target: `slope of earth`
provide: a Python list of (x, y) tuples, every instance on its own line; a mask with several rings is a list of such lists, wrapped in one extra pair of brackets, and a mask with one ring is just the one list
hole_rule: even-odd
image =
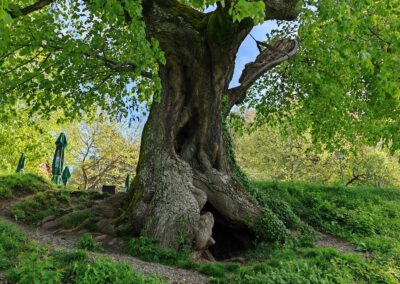
[[(394, 189), (352, 189), (305, 184), (293, 184), (261, 182), (254, 183), (253, 195), (267, 211), (283, 220), (295, 220), (293, 212), (309, 225), (303, 226), (302, 232), (294, 230), (286, 233), (284, 242), (257, 242), (253, 249), (237, 257), (221, 261), (200, 260), (194, 263), (186, 253), (160, 248), (154, 241), (143, 236), (134, 238), (127, 234), (128, 230), (101, 225), (113, 215), (107, 204), (118, 203), (124, 196), (107, 197), (57, 188), (34, 176), (25, 174), (19, 175), (0, 176), (0, 275), (0, 283), (34, 283), (33, 279), (39, 279), (39, 283), (164, 283), (170, 281), (174, 283), (315, 283), (400, 283), (399, 254), (399, 232), (400, 192)], [(272, 219), (265, 222), (270, 234), (277, 233), (281, 225)], [(98, 246), (102, 249), (98, 252), (86, 251)], [(87, 245), (81, 246), (83, 238)]]
[[(51, 220), (60, 214), (71, 214), (75, 210), (82, 209), (83, 204), (94, 201), (84, 195), (70, 192), (56, 188), (40, 178), (28, 174), (26, 175), (17, 174), (17, 175), (0, 176), (0, 255), (2, 259), (0, 263), (0, 283), (172, 283), (208, 283), (207, 277), (193, 271), (170, 267), (156, 263), (149, 263), (120, 252), (121, 248), (119, 244), (121, 240), (113, 236), (98, 233), (92, 235), (99, 237), (99, 243), (104, 245), (100, 252), (95, 252), (79, 250), (77, 244), (87, 231), (83, 226), (80, 230), (55, 230), (42, 228), (42, 220)], [(72, 216), (79, 219), (72, 221), (68, 220), (67, 224), (73, 227), (80, 221), (78, 216)], [(114, 245), (106, 245), (103, 241), (114, 242)], [(95, 199), (100, 199), (97, 195)]]
[(375, 188), (332, 186), (305, 183), (265, 182), (254, 182), (255, 194), (259, 200), (266, 199), (283, 200), (290, 206), (301, 219), (318, 231), (316, 245), (323, 247), (335, 247), (343, 251), (351, 252), (353, 248), (367, 258), (374, 265), (383, 267), (398, 283), (400, 279), (400, 189), (394, 188)]

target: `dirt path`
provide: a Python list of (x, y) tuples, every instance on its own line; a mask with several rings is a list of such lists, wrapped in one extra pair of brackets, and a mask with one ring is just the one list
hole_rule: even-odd
[[(209, 283), (207, 277), (195, 271), (186, 270), (167, 266), (156, 263), (149, 263), (125, 254), (117, 253), (107, 250), (103, 253), (96, 253), (90, 252), (89, 255), (93, 257), (104, 257), (125, 263), (131, 266), (137, 271), (143, 274), (156, 274), (165, 278), (174, 283), (190, 284), (188, 283), (198, 284)], [(6, 214), (6, 210), (12, 207), (16, 202), (32, 197), (27, 195), (26, 197), (0, 202), (0, 220), (11, 224), (26, 233), (29, 239), (38, 243), (39, 245), (48, 247), (49, 249), (68, 250), (74, 249), (77, 238), (70, 235), (66, 236), (55, 234), (51, 231), (45, 230), (41, 228), (37, 228), (16, 222)], [(1, 274), (0, 277), (0, 284), (1, 280)]]
[(316, 247), (327, 248), (335, 248), (340, 251), (345, 252), (352, 253), (356, 253), (363, 256), (364, 257), (368, 258), (371, 256), (367, 253), (358, 251), (356, 247), (353, 245), (337, 237), (330, 235), (325, 234), (320, 232), (316, 232), (317, 241), (316, 241), (315, 245)]

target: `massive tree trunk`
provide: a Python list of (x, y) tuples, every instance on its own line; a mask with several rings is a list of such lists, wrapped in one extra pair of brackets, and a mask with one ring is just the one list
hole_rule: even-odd
[(261, 214), (260, 208), (233, 174), (228, 154), (227, 139), (223, 124), (224, 116), (232, 104), (227, 96), (229, 83), (232, 78), (236, 54), (240, 44), (251, 28), (250, 23), (234, 24), (221, 13), (215, 13), (211, 16), (193, 10), (169, 0), (157, 1), (144, 1), (144, 12), (148, 35), (157, 39), (165, 53), (166, 65), (160, 67), (159, 74), (162, 84), (162, 90), (159, 102), (154, 102), (142, 136), (141, 150), (137, 174), (132, 186), (129, 216), (136, 233), (143, 232), (159, 241), (161, 246), (177, 248), (187, 244), (191, 249), (200, 253), (209, 249), (218, 258), (232, 257), (236, 253), (248, 247), (253, 239), (252, 224)]

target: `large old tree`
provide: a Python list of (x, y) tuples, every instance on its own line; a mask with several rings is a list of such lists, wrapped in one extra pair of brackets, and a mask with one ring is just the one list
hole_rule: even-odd
[[(136, 177), (132, 186), (127, 214), (136, 233), (142, 231), (158, 240), (162, 246), (177, 247), (183, 238), (197, 253), (210, 248), (222, 258), (225, 254), (224, 248), (232, 251), (246, 248), (254, 237), (254, 222), (263, 216), (261, 208), (250, 196), (236, 173), (228, 137), (224, 128), (224, 122), (232, 107), (244, 101), (250, 87), (271, 69), (295, 55), (300, 45), (295, 38), (276, 37), (261, 48), (256, 60), (247, 64), (241, 75), (238, 88), (228, 88), (234, 72), (236, 54), (240, 46), (255, 24), (274, 19), (292, 21), (298, 16), (302, 3), (296, 0), (227, 0), (223, 1), (185, 0), (58, 0), (8, 0), (0, 13), (0, 63), (3, 67), (0, 74), (1, 106), (12, 117), (13, 102), (20, 99), (34, 111), (45, 115), (61, 107), (69, 118), (100, 108), (106, 109), (113, 115), (135, 114), (141, 102), (151, 103), (150, 114), (143, 132), (140, 157)], [(257, 85), (265, 88), (264, 82), (270, 83), (272, 98), (267, 96), (266, 103), (276, 101), (273, 106), (284, 109), (292, 103), (301, 109), (298, 99), (310, 100), (320, 93), (304, 66), (321, 73), (335, 53), (335, 46), (328, 44), (347, 27), (345, 25), (322, 40), (310, 39), (311, 46), (302, 55), (298, 70), (289, 64), (266, 77)], [(367, 77), (357, 74), (358, 85), (338, 83), (338, 100), (349, 97), (356, 101), (367, 103), (365, 97), (371, 86)], [(324, 2), (329, 11), (320, 9), (321, 16), (327, 18), (320, 24), (311, 19), (308, 23), (312, 28), (305, 35), (317, 34), (327, 23), (334, 28), (329, 9), (339, 8), (347, 13), (346, 1), (315, 1), (314, 5)], [(314, 112), (303, 112), (307, 125), (320, 126), (313, 118), (322, 113), (313, 106)], [(348, 117), (359, 121), (363, 114), (355, 104)], [(317, 53), (313, 47), (325, 44), (329, 57)], [(202, 12), (204, 7), (214, 3), (217, 9), (208, 13)], [(379, 39), (381, 30), (372, 28), (370, 36)], [(361, 41), (353, 33), (343, 42)], [(354, 15), (364, 17), (364, 9), (353, 10)], [(365, 64), (378, 65), (380, 61), (373, 57)], [(307, 76), (307, 84), (299, 86), (302, 76)], [(354, 68), (358, 52), (349, 63)], [(347, 94), (359, 91), (360, 96), (352, 97)], [(387, 48), (383, 38), (378, 48)], [(391, 53), (398, 45), (392, 45)], [(334, 92), (328, 89), (326, 95)], [(314, 77), (320, 79), (318, 72)]]
[[(241, 77), (239, 87), (228, 89), (233, 75), (236, 55), (241, 44), (256, 22), (250, 16), (264, 16), (263, 20), (275, 19), (294, 20), (298, 13), (299, 3), (295, 0), (266, 1), (262, 2), (231, 1), (217, 2), (217, 9), (209, 14), (193, 8), (191, 3), (182, 3), (176, 0), (111, 1), (61, 1), (41, 0), (28, 6), (10, 5), (7, 13), (13, 20), (10, 29), (23, 30), (24, 35), (15, 42), (10, 31), (9, 51), (16, 60), (24, 51), (31, 55), (23, 59), (32, 63), (8, 61), (14, 67), (1, 76), (21, 76), (27, 78), (11, 84), (5, 93), (22, 89), (24, 98), (35, 108), (48, 104), (55, 107), (62, 93), (66, 113), (89, 103), (120, 104), (129, 78), (136, 82), (138, 96), (146, 96), (146, 88), (154, 87), (152, 80), (160, 79), (160, 94), (153, 104), (143, 134), (137, 174), (133, 184), (128, 212), (135, 231), (140, 232), (143, 228), (163, 246), (176, 246), (178, 238), (183, 235), (195, 251), (203, 251), (224, 235), (237, 239), (235, 245), (242, 246), (250, 241), (252, 222), (261, 216), (260, 207), (251, 198), (234, 174), (230, 162), (223, 122), (230, 109), (244, 99), (247, 89), (264, 73), (296, 53), (297, 41), (289, 39), (281, 39), (266, 47), (254, 62), (247, 65)], [(32, 78), (30, 72), (33, 67), (41, 70), (33, 75), (42, 78)], [(234, 22), (233, 16), (242, 20)], [(46, 102), (36, 103), (43, 98)], [(120, 89), (110, 91), (114, 86)], [(37, 32), (44, 32), (44, 37)], [(64, 80), (65, 86), (59, 80)]]

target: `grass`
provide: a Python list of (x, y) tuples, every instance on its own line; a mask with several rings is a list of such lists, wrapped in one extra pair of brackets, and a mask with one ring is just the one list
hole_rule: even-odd
[(98, 258), (94, 259), (88, 256), (86, 251), (79, 250), (70, 252), (60, 251), (52, 251), (29, 242), (23, 232), (4, 222), (0, 221), (0, 272), (4, 273), (10, 283), (19, 283), (23, 284), (40, 283), (57, 283), (104, 284), (108, 283), (133, 284), (156, 284), (167, 283), (162, 278), (153, 275), (145, 276), (133, 270), (130, 266), (104, 258)]
[(27, 174), (23, 174), (17, 173), (19, 174), (10, 174), (6, 175), (0, 174), (0, 199), (8, 199), (14, 196), (20, 196), (28, 194), (36, 193), (36, 192), (48, 190), (54, 188), (42, 178), (35, 175), (30, 174), (26, 173)]
[(317, 230), (337, 236), (355, 245), (359, 251), (371, 253), (376, 259), (381, 259), (388, 263), (393, 263), (399, 267), (400, 261), (400, 189), (386, 189), (332, 186), (323, 186), (314, 184), (258, 182), (256, 186), (258, 194), (286, 201), (296, 212), (301, 218)]
[(315, 248), (295, 247), (291, 244), (287, 245), (261, 243), (246, 255), (246, 262), (243, 266), (236, 263), (200, 263), (194, 262), (183, 252), (178, 252), (158, 247), (154, 241), (141, 237), (130, 242), (130, 254), (146, 261), (159, 262), (167, 265), (196, 270), (210, 277), (211, 283), (239, 283), (244, 284), (263, 283), (336, 283), (399, 283), (400, 277), (397, 270), (389, 265), (383, 265), (376, 261), (368, 259), (354, 253), (345, 253), (332, 248)]
[(32, 197), (20, 201), (13, 205), (9, 212), (11, 216), (15, 217), (17, 220), (26, 222), (32, 224), (36, 225), (45, 217), (51, 215), (61, 215), (64, 209), (72, 208), (68, 192), (57, 190), (49, 190), (44, 192), (39, 192)]
[[(255, 223), (258, 240), (255, 247), (244, 255), (246, 264), (228, 263), (200, 263), (192, 261), (187, 252), (160, 248), (154, 240), (144, 237), (131, 239), (128, 245), (129, 253), (146, 261), (195, 270), (211, 277), (212, 283), (393, 283), (400, 283), (400, 189), (351, 188), (300, 183), (253, 182), (253, 195), (263, 207), (263, 217)], [(106, 283), (101, 281), (105, 279), (110, 283), (132, 283), (127, 279), (135, 279), (136, 283), (163, 283), (159, 278), (145, 277), (120, 264), (104, 259), (92, 260), (82, 251), (68, 253), (62, 252), (49, 252), (28, 242), (25, 236), (8, 225), (0, 222), (0, 270), (6, 271), (12, 281), (18, 283), (33, 283), (36, 278), (41, 283), (63, 282), (72, 283)], [(27, 222), (34, 223), (51, 214), (58, 214), (59, 207), (72, 207), (69, 194), (52, 190), (39, 178), (27, 175), (13, 175), (10, 177), (0, 176), (0, 198), (4, 198), (37, 192), (34, 198), (21, 201), (12, 208), (12, 214)], [(332, 248), (314, 248), (313, 230), (340, 237), (353, 245), (359, 253), (345, 253)], [(65, 215), (63, 227), (73, 227), (90, 217), (85, 210), (74, 214)], [(87, 250), (96, 250), (96, 244), (90, 236), (85, 236), (77, 242), (77, 248)], [(76, 203), (81, 205), (88, 200), (87, 195), (82, 195)], [(30, 188), (29, 182), (33, 182), (34, 186)], [(127, 229), (121, 228), (122, 235)], [(292, 231), (300, 233), (293, 236)]]
[[(26, 198), (17, 202), (9, 209), (9, 214), (17, 220), (34, 225), (39, 224), (43, 218), (52, 215), (58, 217), (66, 215), (63, 219), (63, 226), (68, 229), (74, 227), (83, 222), (86, 218), (90, 217), (90, 213), (86, 211), (82, 211), (74, 213), (70, 212), (86, 208), (85, 204), (91, 197), (98, 198), (97, 196), (83, 192), (74, 192), (75, 194), (71, 195), (72, 191), (62, 187), (57, 187), (36, 176), (28, 174), (14, 174), (10, 175), (0, 175), (0, 199), (9, 199), (13, 197), (24, 197)], [(28, 198), (27, 197), (29, 194), (35, 194)], [(93, 224), (88, 224), (88, 226)]]
[[(349, 188), (337, 186), (323, 186), (315, 184), (263, 182), (254, 182), (253, 194), (264, 208), (264, 223), (260, 230), (266, 228), (274, 233), (270, 239), (263, 238), (270, 242), (259, 242), (255, 248), (245, 254), (246, 262), (243, 266), (235, 263), (195, 263), (184, 253), (158, 247), (155, 241), (142, 237), (131, 239), (129, 247), (130, 254), (147, 261), (158, 262), (168, 265), (194, 269), (211, 277), (212, 283), (239, 283), (244, 284), (267, 283), (400, 283), (400, 230), (400, 189)], [(345, 253), (332, 248), (313, 248), (314, 240), (311, 234), (314, 229), (342, 238), (355, 245), (359, 252), (368, 252), (372, 257), (365, 257), (359, 253)], [(299, 238), (282, 235), (282, 231), (293, 228), (306, 231)]]
[(102, 249), (93, 238), (90, 234), (83, 234), (78, 240), (76, 244), (76, 248), (78, 249), (90, 251), (95, 252), (99, 252), (103, 251)]

